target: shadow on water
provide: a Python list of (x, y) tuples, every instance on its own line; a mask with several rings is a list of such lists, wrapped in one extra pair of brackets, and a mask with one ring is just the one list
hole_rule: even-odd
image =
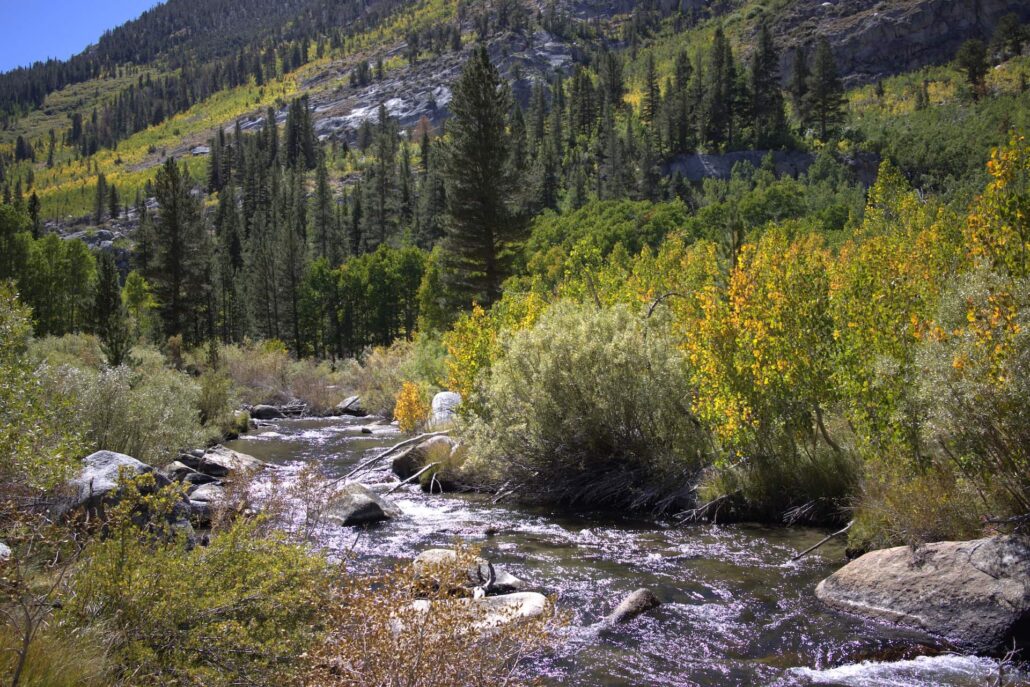
[[(353, 554), (352, 569), (368, 571), (411, 558), (427, 548), (446, 546), (459, 538), (482, 547), (484, 555), (529, 583), (531, 588), (555, 597), (560, 608), (572, 613), (568, 641), (535, 668), (548, 684), (587, 687), (806, 685), (921, 687), (985, 687), (992, 684), (999, 667), (992, 659), (945, 655), (930, 647), (925, 656), (907, 655), (908, 647), (926, 645), (926, 637), (836, 614), (822, 607), (812, 594), (816, 583), (844, 563), (843, 543), (832, 542), (794, 564), (789, 558), (826, 535), (822, 529), (676, 523), (614, 517), (610, 514), (571, 514), (515, 505), (497, 505), (480, 495), (427, 496), (413, 486), (392, 495), (405, 516), (361, 531), (336, 529), (325, 532), (321, 542), (330, 552)], [(373, 452), (403, 439), (394, 427), (368, 419), (282, 420), (231, 443), (231, 447), (280, 466), (287, 479), (305, 463), (316, 462), (330, 475), (341, 475)], [(653, 590), (664, 603), (657, 611), (601, 633), (592, 628), (626, 594), (642, 586)], [(387, 475), (372, 473), (367, 481), (382, 481)]]

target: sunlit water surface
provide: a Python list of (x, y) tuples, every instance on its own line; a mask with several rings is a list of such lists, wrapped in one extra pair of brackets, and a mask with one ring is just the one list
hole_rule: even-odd
[[(531, 589), (556, 597), (559, 608), (571, 613), (571, 629), (558, 650), (533, 668), (551, 684), (582, 687), (808, 685), (919, 687), (986, 687), (994, 684), (1000, 668), (994, 659), (951, 655), (909, 656), (911, 647), (929, 643), (926, 637), (832, 613), (814, 598), (814, 586), (844, 562), (843, 544), (834, 541), (794, 564), (789, 558), (825, 537), (825, 531), (805, 528), (775, 528), (747, 525), (679, 525), (672, 521), (637, 520), (596, 514), (575, 515), (515, 505), (493, 504), (489, 497), (464, 495), (428, 496), (415, 487), (405, 487), (391, 496), (405, 516), (361, 530), (328, 527), (319, 533), (320, 543), (335, 554), (352, 556), (354, 570), (368, 571), (411, 558), (427, 548), (447, 546), (457, 538), (481, 546), (485, 556), (529, 583)], [(368, 419), (338, 418), (327, 420), (284, 420), (255, 431), (230, 446), (279, 466), (278, 477), (286, 482), (306, 464), (316, 462), (329, 475), (340, 476), (362, 460), (405, 438), (392, 427)], [(658, 610), (624, 625), (598, 632), (591, 628), (626, 594), (642, 586), (652, 590), (665, 602)], [(363, 481), (386, 481), (388, 474), (372, 472)], [(1005, 684), (1028, 684), (1015, 677)]]

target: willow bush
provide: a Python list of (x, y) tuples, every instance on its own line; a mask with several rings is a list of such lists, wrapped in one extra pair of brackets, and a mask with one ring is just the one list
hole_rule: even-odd
[(495, 483), (513, 479), (524, 495), (575, 506), (667, 508), (689, 495), (694, 476), (711, 460), (711, 439), (692, 413), (689, 377), (684, 357), (670, 339), (668, 322), (625, 305), (603, 308), (562, 301), (548, 310), (532, 328), (517, 332), (501, 343), (503, 350), (483, 388), (482, 407), (470, 422), (469, 435), (473, 469)]

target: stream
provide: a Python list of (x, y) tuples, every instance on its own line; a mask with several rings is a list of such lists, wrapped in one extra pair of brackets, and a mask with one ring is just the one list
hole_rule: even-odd
[[(576, 514), (507, 503), (495, 504), (486, 495), (426, 495), (415, 486), (402, 488), (390, 496), (405, 515), (366, 529), (328, 528), (319, 541), (333, 554), (353, 553), (352, 569), (369, 571), (412, 558), (425, 549), (452, 545), (456, 537), (482, 547), (482, 555), (528, 583), (528, 589), (556, 596), (558, 607), (571, 613), (570, 637), (553, 654), (532, 668), (549, 684), (582, 687), (695, 686), (703, 687), (833, 685), (863, 687), (987, 687), (995, 684), (1000, 666), (994, 659), (911, 650), (933, 648), (928, 637), (830, 612), (815, 600), (815, 584), (845, 563), (843, 542), (834, 540), (794, 564), (789, 558), (823, 538), (827, 532), (816, 528), (705, 524), (681, 525), (672, 520), (618, 518), (610, 514)], [(394, 428), (367, 418), (276, 420), (227, 446), (278, 466), (286, 481), (307, 463), (316, 462), (331, 476), (341, 475), (364, 458), (405, 438)], [(648, 587), (664, 602), (660, 609), (598, 634), (588, 630), (631, 591)], [(1004, 685), (1026, 685), (1026, 675), (1005, 680)], [(372, 473), (361, 481), (385, 481), (387, 473)]]

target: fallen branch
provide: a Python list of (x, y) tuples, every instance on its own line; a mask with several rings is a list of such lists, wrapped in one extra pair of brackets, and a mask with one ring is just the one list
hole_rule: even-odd
[(428, 470), (439, 465), (439, 463), (435, 462), (427, 465), (409, 477), (395, 485), (389, 490), (385, 492), (385, 495), (389, 495), (393, 493), (402, 486), (415, 480)]
[(718, 497), (704, 504), (693, 509), (688, 510), (680, 520), (680, 522), (693, 522), (698, 521), (705, 517), (710, 509), (719, 505), (740, 493), (739, 490)]
[(791, 558), (791, 562), (796, 561), (819, 548), (831, 540), (839, 536), (848, 532), (855, 522), (852, 520), (842, 529), (827, 536), (819, 542)]
[(348, 473), (337, 479), (330, 481), (329, 484), (333, 485), (351, 478), (358, 473), (367, 468), (382, 460), (401, 449), (413, 444), (416, 444), (432, 437), (448, 435), (450, 431), (437, 431), (439, 432), (425, 433), (401, 442), (368, 460), (364, 461)]

